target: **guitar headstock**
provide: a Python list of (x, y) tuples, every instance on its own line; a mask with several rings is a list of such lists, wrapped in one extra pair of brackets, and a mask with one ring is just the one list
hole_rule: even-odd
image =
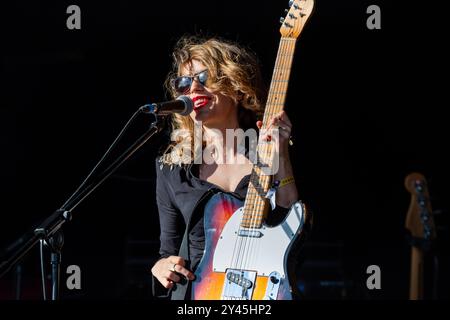
[(283, 37), (294, 38), (298, 38), (304, 26), (311, 14), (314, 6), (314, 0), (289, 0), (289, 7), (291, 8), (285, 10), (286, 12), (286, 16), (281, 18), (280, 21), (282, 25), (280, 29), (280, 32)]
[(406, 227), (411, 233), (413, 237), (425, 240), (433, 240), (436, 236), (435, 228), (431, 205), (429, 198), (429, 194), (425, 177), (419, 173), (410, 173), (405, 180), (405, 187), (411, 194), (411, 201), (406, 220)]

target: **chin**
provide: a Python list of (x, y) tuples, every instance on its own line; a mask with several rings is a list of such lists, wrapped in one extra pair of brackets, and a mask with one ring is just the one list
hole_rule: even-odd
[(199, 113), (194, 112), (191, 116), (192, 120), (196, 122), (202, 122), (202, 124), (206, 124), (206, 123), (210, 122), (210, 114), (207, 112), (197, 112)]
[(192, 120), (195, 122), (203, 122), (205, 117), (204, 116), (200, 114), (194, 113), (195, 114), (191, 115)]

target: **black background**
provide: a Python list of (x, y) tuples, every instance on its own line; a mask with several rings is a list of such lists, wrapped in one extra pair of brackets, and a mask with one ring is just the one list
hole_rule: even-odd
[[(406, 299), (408, 294), (409, 248), (405, 241), (404, 223), (411, 195), (404, 188), (404, 176), (413, 171), (422, 172), (428, 180), (433, 209), (442, 212), (437, 218), (441, 265), (439, 297), (448, 298), (448, 249), (449, 179), (446, 105), (447, 73), (443, 11), (436, 2), (429, 8), (424, 2), (404, 1), (322, 1), (316, 1), (315, 11), (298, 41), (285, 108), (294, 124), (294, 145), (291, 151), (301, 198), (311, 206), (315, 215), (315, 227), (307, 248), (303, 286), (314, 288), (318, 280), (345, 281), (345, 295), (340, 286), (321, 286), (309, 292), (308, 298)], [(175, 1), (75, 1), (22, 1), (4, 6), (2, 33), (1, 159), (0, 247), (6, 246), (60, 206), (93, 167), (133, 112), (142, 104), (167, 100), (162, 85), (171, 63), (169, 54), (180, 35), (196, 33), (234, 40), (250, 48), (258, 55), (266, 82), (270, 82), (279, 39), (279, 21), (288, 1)], [(64, 227), (63, 282), (67, 265), (78, 264), (82, 271), (82, 291), (62, 291), (64, 299), (90, 298), (150, 298), (148, 272), (157, 254), (159, 230), (154, 198), (154, 159), (161, 139), (144, 147), (109, 180), (76, 209), (73, 221)], [(36, 247), (23, 263), (22, 299), (40, 299), (39, 259)], [(367, 265), (379, 265), (382, 273), (382, 290), (370, 291), (365, 287)], [(368, 30), (366, 8), (373, 3), (381, 7), (382, 30)], [(81, 7), (81, 30), (68, 30), (66, 8), (73, 3)], [(13, 299), (13, 271), (0, 280), (0, 299)], [(138, 133), (146, 129), (150, 119), (141, 119), (134, 131)], [(129, 144), (135, 135), (126, 139)]]

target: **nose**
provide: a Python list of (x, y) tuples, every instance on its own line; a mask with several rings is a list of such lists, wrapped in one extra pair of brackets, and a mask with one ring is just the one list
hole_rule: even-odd
[(200, 82), (196, 76), (193, 80), (192, 84), (191, 85), (190, 92), (203, 91), (204, 89), (203, 85)]

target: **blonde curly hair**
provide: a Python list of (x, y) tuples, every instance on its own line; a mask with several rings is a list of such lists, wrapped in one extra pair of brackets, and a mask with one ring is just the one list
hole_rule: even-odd
[[(217, 38), (211, 38), (207, 39), (195, 36), (184, 36), (176, 44), (173, 53), (173, 62), (172, 69), (166, 78), (164, 86), (173, 98), (179, 96), (172, 84), (175, 78), (181, 75), (182, 68), (190, 64), (193, 60), (197, 60), (207, 67), (208, 73), (208, 79), (206, 85), (212, 91), (229, 96), (238, 104), (238, 116), (239, 124), (242, 129), (256, 128), (255, 124), (258, 117), (263, 113), (266, 94), (262, 80), (258, 60), (252, 52), (233, 42)], [(180, 159), (176, 161), (172, 158), (192, 160), (181, 161), (184, 165), (192, 162), (194, 149), (193, 143), (194, 129), (194, 123), (191, 117), (174, 114), (172, 118), (172, 130), (182, 129), (189, 134), (178, 136), (166, 150), (161, 158), (162, 162), (170, 165), (181, 164)], [(188, 148), (173, 148), (180, 143), (188, 146)], [(178, 152), (191, 154), (178, 154), (174, 158), (172, 152), (176, 150)]]

